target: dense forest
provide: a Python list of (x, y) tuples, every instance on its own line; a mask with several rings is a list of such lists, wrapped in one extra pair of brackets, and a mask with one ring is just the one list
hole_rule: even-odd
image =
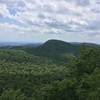
[(62, 41), (54, 40), (50, 40), (45, 43), (37, 46), (32, 46), (32, 43), (30, 46), (26, 45), (22, 46), (14, 46), (0, 47), (0, 100), (100, 100), (100, 47), (99, 45), (84, 43), (67, 43)]

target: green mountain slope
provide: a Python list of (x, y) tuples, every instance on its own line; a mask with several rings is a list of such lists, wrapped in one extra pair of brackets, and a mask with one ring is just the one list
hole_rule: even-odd
[(68, 58), (69, 60), (70, 57), (75, 56), (78, 54), (79, 54), (80, 46), (79, 44), (73, 44), (58, 40), (48, 40), (48, 41), (41, 45), (35, 48), (30, 47), (32, 48), (24, 48), (25, 51), (29, 53), (33, 54), (40, 57), (45, 57), (53, 60), (57, 62), (57, 61), (61, 61), (59, 62), (63, 61), (63, 62), (68, 60), (66, 59)]
[[(42, 54), (40, 55), (49, 55), (47, 56), (54, 55), (58, 55), (66, 53), (75, 54), (77, 54), (79, 51), (79, 46), (74, 44), (68, 43), (63, 41), (57, 40), (48, 40), (47, 42), (37, 48), (36, 47), (36, 52), (39, 52)], [(37, 54), (38, 54), (39, 53), (37, 53)]]

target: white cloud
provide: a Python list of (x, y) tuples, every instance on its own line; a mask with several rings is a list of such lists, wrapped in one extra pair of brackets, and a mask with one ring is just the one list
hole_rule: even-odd
[[(31, 36), (31, 33), (34, 39), (36, 35), (37, 34), (42, 34), (43, 38), (52, 37), (52, 39), (55, 33), (58, 38), (60, 34), (63, 40), (64, 39), (69, 39), (73, 41), (83, 41), (94, 40), (93, 42), (97, 40), (92, 38), (96, 38), (99, 39), (95, 36), (99, 36), (100, 32), (100, 18), (99, 20), (100, 14), (100, 2), (97, 0), (55, 0), (13, 0), (1, 0), (0, 3), (0, 16), (7, 18), (10, 18), (11, 20), (15, 20), (15, 23), (11, 24), (10, 25), (8, 19), (5, 25), (5, 23), (0, 23), (0, 33), (5, 32), (3, 33), (8, 34), (7, 31), (10, 33), (17, 34), (22, 33), (26, 35), (27, 34)], [(16, 27), (16, 22), (21, 23), (23, 23), (22, 24), (18, 26), (18, 24)], [(75, 37), (72, 38), (72, 37), (75, 33)], [(3, 29), (3, 28), (7, 29), (6, 31), (4, 30)], [(51, 37), (50, 35), (51, 33)]]
[(9, 10), (8, 10), (6, 5), (1, 3), (0, 4), (0, 17), (6, 17), (10, 15), (9, 12)]

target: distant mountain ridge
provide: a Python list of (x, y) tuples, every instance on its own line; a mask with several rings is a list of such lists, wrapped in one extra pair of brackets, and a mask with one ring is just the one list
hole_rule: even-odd
[(16, 43), (12, 42), (1, 42), (0, 44), (0, 48), (10, 48), (8, 47), (12, 48), (16, 48), (29, 47), (36, 47), (41, 45), (43, 43), (18, 43), (14, 42)]
[(75, 44), (86, 45), (90, 45), (88, 46), (92, 45), (91, 46), (95, 45), (96, 46), (100, 46), (99, 44), (94, 43), (82, 42), (84, 43), (78, 42), (68, 42), (61, 40), (60, 40), (53, 39), (49, 40), (44, 43), (42, 42), (43, 43), (39, 42), (34, 42), (36, 43), (32, 42), (0, 42), (0, 47), (13, 46), (11, 47), (15, 46), (14, 47), (18, 46), (22, 47), (20, 46), (24, 47), (22, 46), (28, 47), (26, 46), (31, 47), (35, 47), (49, 43), (50, 43), (54, 44), (58, 42), (61, 43), (69, 44), (73, 44), (77, 45)]
[(67, 42), (60, 40), (50, 39), (52, 40), (49, 40), (44, 43), (26, 43), (28, 44), (22, 43), (23, 44), (19, 43), (13, 43), (9, 44), (11, 43), (6, 43), (2, 44), (1, 42), (0, 47), (1, 48), (6, 48), (17, 49), (15, 48), (20, 49), (22, 49), (28, 52), (36, 55), (37, 56), (41, 56), (52, 57), (53, 55), (56, 56), (60, 55), (64, 54), (63, 55), (67, 53), (67, 54), (71, 54), (76, 55), (79, 53), (81, 47), (85, 46), (90, 47), (100, 47), (100, 45), (95, 44), (91, 43), (81, 43), (71, 42)]
[(1, 49), (5, 49), (6, 51), (6, 49), (11, 50), (9, 49), (17, 50), (21, 50), (26, 52), (27, 53), (43, 59), (43, 58), (51, 60), (53, 60), (53, 61), (58, 63), (59, 62), (65, 62), (69, 59), (73, 57), (78, 56), (80, 52), (80, 49), (84, 47), (90, 47), (95, 48), (100, 47), (100, 45), (93, 44), (89, 43), (71, 43), (59, 40), (57, 40), (51, 39), (53, 40), (49, 40), (42, 44), (43, 43), (37, 44), (32, 44), (34, 43), (30, 44), (16, 45), (12, 46), (14, 45), (12, 45), (0, 47)]
[(0, 47), (11, 46), (15, 46), (24, 45), (24, 43), (20, 43), (10, 42), (0, 42)]

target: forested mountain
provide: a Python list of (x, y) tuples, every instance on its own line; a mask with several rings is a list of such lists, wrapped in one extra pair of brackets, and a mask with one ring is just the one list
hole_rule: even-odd
[(49, 40), (43, 44), (39, 44), (38, 46), (34, 46), (33, 44), (28, 45), (20, 46), (1, 47), (0, 50), (0, 100), (100, 100), (100, 47), (99, 45), (84, 43), (68, 43), (63, 41), (57, 40)]
[(95, 47), (100, 47), (100, 45), (89, 43), (81, 43), (67, 42), (59, 40), (57, 40), (51, 39), (53, 40), (49, 40), (44, 43), (40, 43), (36, 44), (35, 43), (33, 44), (28, 44), (20, 46), (14, 46), (16, 47), (11, 46), (12, 49), (17, 48), (18, 49), (22, 49), (28, 52), (29, 53), (30, 53), (34, 54), (38, 56), (42, 56), (45, 57), (43, 56), (49, 57), (54, 55), (55, 56), (59, 55), (66, 54), (78, 55), (80, 51), (80, 49), (87, 46), (88, 47), (92, 47), (97, 48)]
[(58, 40), (49, 40), (42, 45), (36, 48), (36, 49), (37, 56), (39, 51), (41, 54), (38, 55), (48, 56), (56, 55), (67, 54), (65, 53), (70, 54), (75, 54), (79, 53), (79, 51), (80, 45), (76, 44), (73, 44)]

